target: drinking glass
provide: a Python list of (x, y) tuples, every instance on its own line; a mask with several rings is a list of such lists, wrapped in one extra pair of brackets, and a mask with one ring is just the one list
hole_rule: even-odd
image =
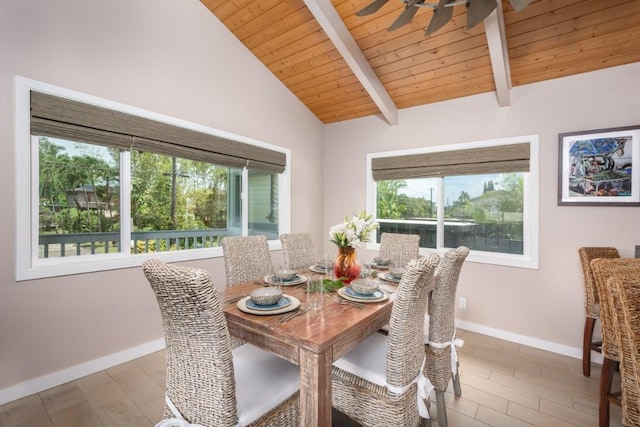
[(325, 254), (323, 259), (325, 270), (325, 274), (328, 278), (332, 278), (333, 274), (333, 270), (334, 258), (328, 254)]
[(371, 261), (360, 260), (359, 262), (361, 266), (360, 278), (362, 278), (369, 279), (372, 275), (372, 271)]
[(285, 270), (283, 265), (276, 265), (274, 268), (273, 275), (271, 279), (272, 285), (276, 288), (280, 290), (283, 290), (284, 279), (283, 276), (284, 270)]
[(307, 283), (306, 302), (308, 309), (313, 310), (319, 310), (323, 308), (324, 291), (323, 276), (313, 276), (309, 278)]

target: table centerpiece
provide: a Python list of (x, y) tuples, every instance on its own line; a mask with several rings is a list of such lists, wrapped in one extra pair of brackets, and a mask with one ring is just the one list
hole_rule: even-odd
[(338, 254), (333, 267), (333, 272), (336, 278), (340, 279), (346, 284), (359, 277), (361, 268), (356, 255), (356, 248), (362, 243), (369, 242), (371, 232), (379, 228), (378, 222), (373, 219), (373, 215), (367, 215), (365, 211), (361, 211), (359, 214), (355, 215), (350, 219), (346, 216), (344, 222), (333, 226), (329, 232), (330, 239), (338, 248)]

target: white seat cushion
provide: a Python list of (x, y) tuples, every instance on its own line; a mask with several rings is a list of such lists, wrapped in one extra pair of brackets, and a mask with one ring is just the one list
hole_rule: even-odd
[(387, 336), (379, 333), (374, 333), (344, 356), (333, 363), (334, 366), (366, 380), (380, 386), (386, 387), (394, 393), (403, 393), (414, 383), (418, 384), (418, 391), (416, 395), (419, 413), (422, 418), (429, 418), (428, 410), (423, 399), (428, 399), (429, 394), (433, 387), (429, 381), (423, 374), (424, 360), (420, 369), (415, 379), (408, 384), (401, 387), (392, 387), (386, 383)]
[(284, 401), (299, 390), (299, 367), (278, 357), (249, 344), (245, 344), (233, 350), (233, 360), (235, 375), (238, 419), (241, 426), (245, 426), (253, 422)]
[(333, 365), (343, 370), (358, 376), (378, 385), (383, 386), (387, 386), (386, 376), (387, 337), (382, 334), (374, 333), (344, 356), (333, 363)]

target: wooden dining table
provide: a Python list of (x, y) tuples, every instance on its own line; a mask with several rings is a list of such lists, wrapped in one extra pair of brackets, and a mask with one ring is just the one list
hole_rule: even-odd
[[(285, 314), (271, 315), (256, 315), (243, 312), (237, 306), (236, 298), (248, 295), (253, 288), (266, 285), (263, 280), (225, 287), (221, 300), (226, 302), (223, 309), (230, 334), (300, 366), (300, 399), (301, 425), (307, 427), (317, 426), (330, 427), (332, 420), (332, 363), (344, 355), (359, 343), (389, 322), (392, 305), (391, 299), (377, 303), (368, 303), (364, 309), (348, 304), (340, 304), (334, 300), (332, 293), (325, 293), (323, 308), (316, 311), (308, 311), (283, 323), (278, 322)], [(294, 286), (283, 286), (284, 293), (295, 297), (301, 301), (301, 306), (305, 306), (306, 292), (305, 284)]]

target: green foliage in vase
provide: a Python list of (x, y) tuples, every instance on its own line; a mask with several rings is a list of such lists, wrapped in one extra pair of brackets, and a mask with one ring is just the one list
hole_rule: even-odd
[(323, 279), (323, 285), (326, 292), (332, 292), (336, 291), (344, 286), (343, 280), (342, 279), (344, 278), (339, 278), (335, 280), (329, 279)]

